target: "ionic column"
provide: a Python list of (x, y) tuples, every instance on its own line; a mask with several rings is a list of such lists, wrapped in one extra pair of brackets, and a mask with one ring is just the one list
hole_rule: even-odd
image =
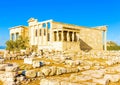
[(59, 41), (59, 31), (57, 31), (57, 41)]
[(74, 42), (74, 32), (72, 32), (72, 42)]
[(40, 35), (39, 31), (40, 33), (39, 25), (37, 25), (37, 45), (39, 45), (39, 33)]
[(51, 41), (55, 41), (55, 35), (56, 37), (54, 30), (51, 34), (52, 38), (51, 36)]
[(34, 45), (35, 45), (35, 41), (36, 31), (35, 33), (36, 29), (35, 31), (35, 26), (33, 26), (34, 28), (33, 29), (34, 33), (33, 40)]
[(104, 50), (106, 51), (107, 50), (106, 39), (106, 31), (104, 31)]
[(70, 41), (69, 30), (67, 33), (67, 41)]
[(61, 32), (61, 41), (64, 41), (63, 30)]
[(79, 33), (76, 32), (77, 39), (77, 43), (79, 40)]
[(16, 39), (16, 33), (14, 33), (14, 42)]
[(46, 42), (48, 42), (48, 24), (46, 22)]

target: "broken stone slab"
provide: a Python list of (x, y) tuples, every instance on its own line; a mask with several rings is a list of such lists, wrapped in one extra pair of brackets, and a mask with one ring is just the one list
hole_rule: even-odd
[(89, 70), (90, 68), (90, 66), (84, 66), (82, 67), (86, 70)]
[(49, 80), (49, 85), (60, 85), (60, 81), (52, 79)]
[(94, 82), (98, 84), (105, 85), (109, 85), (110, 80), (106, 78), (99, 79), (93, 78), (93, 82)]
[(37, 68), (43, 66), (45, 64), (43, 62), (39, 61), (33, 61), (32, 64), (33, 68)]
[(37, 77), (45, 77), (45, 75), (40, 71), (38, 72), (37, 73)]
[(92, 79), (92, 77), (87, 75), (71, 75), (70, 77), (70, 81), (77, 82), (81, 82), (88, 81)]
[(80, 65), (82, 63), (81, 60), (76, 60), (75, 63), (76, 61), (76, 65)]
[(22, 81), (25, 79), (25, 76), (21, 75), (22, 76), (17, 77), (17, 81), (21, 82)]
[(6, 80), (4, 81), (10, 82), (14, 82), (15, 80), (15, 78), (6, 78)]
[(14, 78), (17, 74), (17, 72), (5, 72), (4, 75), (6, 78)]
[[(71, 83), (70, 81), (69, 85), (82, 85), (84, 84), (76, 83)], [(90, 83), (89, 85), (91, 85)]]
[(112, 82), (118, 82), (120, 79), (120, 74), (105, 74), (104, 78), (107, 79), (108, 79)]
[(61, 72), (62, 74), (67, 73), (67, 69), (64, 67), (57, 67)]
[(32, 64), (33, 68), (37, 68), (40, 67), (40, 61), (33, 61)]
[(58, 66), (56, 73), (56, 75), (61, 75), (62, 73), (61, 67), (60, 69)]
[(40, 81), (40, 85), (49, 85), (49, 80), (45, 79), (41, 79)]
[(72, 66), (74, 65), (75, 67), (75, 62), (72, 60), (67, 60), (66, 59), (65, 64)]
[[(108, 67), (110, 68), (106, 68), (105, 72), (108, 73), (116, 73), (118, 71), (113, 67)], [(118, 67), (118, 69), (119, 69), (119, 68)]]
[(4, 63), (4, 59), (0, 59), (0, 64), (3, 64)]
[(74, 73), (79, 72), (79, 69), (77, 68), (71, 68), (71, 72)]
[(101, 78), (105, 75), (101, 73), (93, 73), (89, 75), (92, 77), (95, 78)]
[(9, 81), (7, 81), (3, 83), (5, 84), (3, 85), (16, 85), (16, 83), (12, 81), (7, 82)]
[(27, 64), (32, 64), (33, 62), (33, 58), (24, 58), (24, 63)]
[(43, 62), (44, 65), (49, 65), (51, 63), (49, 62)]
[(99, 85), (97, 83), (93, 82), (83, 82), (79, 85)]
[(70, 82), (66, 81), (62, 81), (61, 80), (60, 85), (70, 85)]
[(1, 75), (0, 73), (0, 79), (1, 81), (5, 81), (5, 76), (3, 72)]
[(66, 68), (67, 72), (67, 73), (71, 73), (72, 72), (71, 68), (66, 67), (68, 68)]
[(49, 75), (51, 76), (56, 75), (57, 68), (55, 67), (57, 66), (53, 66), (49, 68), (51, 69), (51, 71)]
[(79, 71), (83, 71), (84, 69), (84, 67), (79, 66), (77, 67)]
[(9, 65), (5, 67), (5, 71), (10, 72), (14, 72), (19, 70), (19, 68), (17, 64), (7, 64)]
[(28, 70), (27, 72), (26, 70), (25, 76), (29, 78), (34, 78), (38, 75), (37, 74), (35, 70)]
[(0, 71), (5, 71), (5, 66), (6, 68), (7, 64), (0, 64)]
[(48, 76), (50, 74), (51, 70), (49, 67), (46, 67), (42, 68), (41, 72), (46, 76)]

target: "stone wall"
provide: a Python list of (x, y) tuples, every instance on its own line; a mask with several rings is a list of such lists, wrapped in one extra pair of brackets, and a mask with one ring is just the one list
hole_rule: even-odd
[(81, 29), (80, 32), (80, 39), (79, 37), (80, 41), (80, 49), (84, 51), (85, 50), (89, 50), (87, 51), (92, 50), (103, 50), (103, 42), (102, 35), (102, 31), (95, 29)]

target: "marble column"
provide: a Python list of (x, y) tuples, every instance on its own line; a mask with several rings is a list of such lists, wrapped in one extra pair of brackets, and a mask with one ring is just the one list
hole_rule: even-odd
[(67, 33), (67, 39), (68, 43), (70, 40), (70, 36), (68, 35), (70, 35), (68, 30)]
[(57, 31), (57, 41), (59, 41), (59, 31)]
[(16, 39), (16, 33), (14, 33), (14, 42)]
[(44, 28), (42, 26), (41, 30), (41, 34), (42, 40), (41, 39), (42, 42), (42, 46), (44, 43)]
[(39, 25), (37, 25), (37, 45), (39, 45), (39, 31), (40, 33)]
[(106, 42), (107, 44), (106, 39), (106, 31), (104, 31), (104, 49), (106, 52), (107, 49), (107, 47)]
[(33, 26), (33, 33), (34, 31), (33, 42), (35, 46), (35, 39), (36, 33), (35, 26)]
[(80, 33), (76, 32), (77, 42), (79, 42), (79, 34)]
[(72, 42), (74, 42), (74, 32), (72, 32)]
[(48, 24), (46, 22), (46, 44), (48, 41)]
[(64, 41), (63, 30), (61, 30), (61, 41)]

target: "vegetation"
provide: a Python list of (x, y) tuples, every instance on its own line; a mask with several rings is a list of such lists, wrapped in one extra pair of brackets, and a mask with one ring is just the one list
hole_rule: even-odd
[(120, 50), (120, 46), (118, 45), (114, 42), (113, 41), (109, 41), (108, 43), (107, 41), (107, 50)]
[(8, 40), (6, 43), (6, 50), (13, 51), (20, 51), (22, 49), (26, 49), (29, 45), (28, 38), (24, 38), (21, 36), (20, 35), (18, 39), (14, 41), (12, 40)]

